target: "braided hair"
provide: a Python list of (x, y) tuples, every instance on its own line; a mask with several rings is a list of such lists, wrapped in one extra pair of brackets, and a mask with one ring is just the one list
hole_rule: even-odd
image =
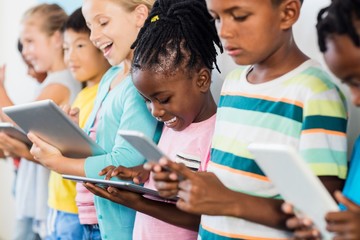
[(317, 19), (317, 25), (316, 25), (318, 36), (318, 42), (321, 52), (325, 52), (327, 50), (325, 41), (328, 36), (334, 33), (337, 34), (344, 34), (348, 35), (356, 46), (360, 47), (360, 39), (353, 22), (356, 19), (360, 19), (360, 0), (333, 0), (331, 4), (327, 7), (320, 10)]
[(131, 47), (133, 49), (135, 48), (132, 66), (132, 71), (141, 70), (148, 70), (159, 71), (167, 73), (177, 70), (179, 66), (185, 65), (189, 71), (205, 66), (209, 69), (213, 69), (214, 64), (220, 73), (216, 60), (217, 52), (216, 46), (223, 52), (222, 44), (217, 34), (214, 22), (207, 10), (205, 0), (157, 0), (154, 5), (152, 10), (139, 33), (138, 37)]

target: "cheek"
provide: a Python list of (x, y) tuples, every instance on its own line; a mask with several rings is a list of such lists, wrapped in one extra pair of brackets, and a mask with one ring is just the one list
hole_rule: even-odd
[(355, 106), (360, 107), (360, 88), (358, 87), (352, 87), (350, 88), (352, 101)]

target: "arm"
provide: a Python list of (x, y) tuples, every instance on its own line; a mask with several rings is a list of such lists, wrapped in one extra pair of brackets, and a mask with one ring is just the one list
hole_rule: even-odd
[(36, 162), (33, 158), (29, 151), (29, 147), (27, 145), (20, 141), (16, 139), (11, 137), (4, 133), (0, 133), (0, 150), (7, 153), (8, 156), (13, 156), (25, 158), (31, 161), (32, 161)]
[[(6, 67), (7, 66), (4, 65), (0, 66), (0, 109), (4, 107), (15, 105), (13, 103), (7, 94), (5, 87), (5, 77)], [(8, 121), (9, 119), (1, 110), (0, 112), (0, 119), (3, 121)]]
[(3, 151), (1, 149), (0, 151), (0, 159), (4, 159), (6, 157)]
[[(172, 173), (170, 177), (172, 181), (181, 177), (185, 179), (176, 188), (180, 189), (179, 194), (180, 199), (177, 203), (177, 206), (184, 211), (196, 214), (200, 214), (224, 216), (232, 216), (276, 228), (281, 229), (287, 229), (286, 225), (286, 221), (290, 216), (282, 212), (281, 206), (284, 201), (270, 198), (264, 198), (233, 191), (225, 187), (213, 173), (201, 172), (192, 172), (183, 165), (165, 159), (161, 159), (160, 163), (162, 167), (166, 167), (171, 169)], [(168, 174), (155, 174), (154, 178), (156, 182), (156, 186), (159, 191), (165, 190), (167, 193), (174, 186), (173, 182), (168, 183)], [(162, 183), (161, 181), (162, 176), (166, 178)], [(178, 175), (175, 178), (174, 174)], [(223, 206), (227, 206), (225, 209)], [(252, 209), (258, 209), (255, 211)]]
[(29, 133), (28, 138), (34, 143), (30, 151), (31, 155), (33, 155), (33, 159), (49, 169), (61, 174), (65, 174), (81, 176), (85, 176), (84, 167), (85, 159), (77, 159), (64, 157), (58, 149), (42, 140), (33, 133)]
[(120, 190), (113, 187), (108, 187), (106, 190), (89, 183), (85, 183), (85, 187), (94, 194), (130, 208), (148, 215), (168, 223), (184, 228), (195, 231), (197, 231), (200, 223), (200, 216), (198, 215), (191, 214), (178, 210), (174, 204), (147, 199), (136, 193)]
[[(131, 167), (143, 164), (145, 160), (144, 157), (117, 133), (120, 130), (135, 130), (143, 133), (152, 140), (156, 127), (156, 120), (151, 115), (147, 109), (143, 99), (142, 99), (133, 86), (124, 86), (127, 88), (122, 92), (117, 92), (118, 97), (112, 101), (111, 105), (103, 105), (102, 109), (104, 118), (98, 125), (97, 138), (99, 143), (103, 146), (105, 150), (109, 152), (106, 156), (93, 156), (86, 159), (85, 165), (86, 177), (99, 178), (99, 172), (103, 169), (110, 165), (117, 166)], [(118, 126), (113, 123), (118, 121)], [(106, 103), (110, 103), (109, 99)], [(117, 89), (112, 90), (116, 91)]]

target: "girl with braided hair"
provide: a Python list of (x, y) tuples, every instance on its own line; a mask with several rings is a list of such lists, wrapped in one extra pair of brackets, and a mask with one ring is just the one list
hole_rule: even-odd
[[(205, 171), (209, 158), (212, 134), (215, 122), (216, 105), (210, 92), (211, 72), (214, 67), (218, 68), (216, 62), (217, 51), (216, 46), (222, 50), (222, 46), (214, 24), (203, 0), (157, 0), (151, 12), (132, 47), (135, 48), (132, 70), (133, 83), (148, 104), (152, 114), (157, 120), (165, 123), (159, 143), (160, 149), (176, 162), (181, 162), (194, 171)], [(196, 239), (200, 216), (186, 213), (176, 208), (175, 204), (156, 199), (150, 199), (137, 194), (110, 187), (105, 190), (97, 187), (92, 187), (94, 193), (118, 203), (137, 210), (133, 235), (133, 239), (160, 239)], [(149, 176), (149, 172), (144, 170), (141, 166), (130, 168), (110, 166), (100, 173), (109, 177), (115, 177), (136, 182), (145, 182), (145, 187), (155, 189), (154, 180)]]

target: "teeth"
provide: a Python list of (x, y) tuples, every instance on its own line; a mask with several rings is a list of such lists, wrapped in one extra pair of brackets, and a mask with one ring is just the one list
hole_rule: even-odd
[(110, 43), (106, 43), (99, 46), (98, 48), (101, 50), (103, 50), (107, 47), (112, 44), (111, 41)]
[(177, 118), (175, 117), (167, 121), (164, 121), (164, 124), (167, 125), (168, 125), (175, 122)]

